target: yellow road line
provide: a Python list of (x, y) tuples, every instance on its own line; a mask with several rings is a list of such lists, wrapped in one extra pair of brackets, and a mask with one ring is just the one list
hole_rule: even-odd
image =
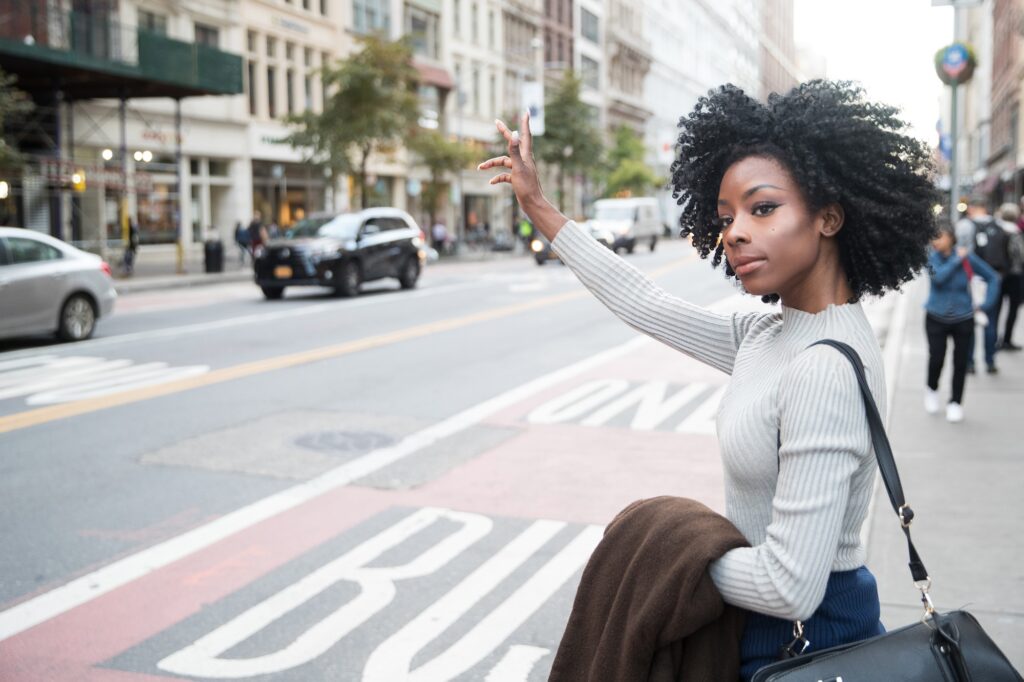
[[(207, 373), (165, 383), (57, 405), (25, 411), (0, 418), (0, 434), (30, 427), (62, 419), (260, 374), (372, 349), (510, 316), (584, 297), (588, 291), (574, 291), (452, 319), (429, 323), (357, 340), (215, 370)], [(659, 277), (692, 258), (682, 258), (652, 271), (649, 276)]]

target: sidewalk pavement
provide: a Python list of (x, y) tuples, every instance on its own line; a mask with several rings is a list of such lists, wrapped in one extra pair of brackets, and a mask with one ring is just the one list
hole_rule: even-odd
[[(238, 247), (233, 244), (224, 244), (224, 271), (215, 273), (205, 273), (203, 244), (191, 246), (185, 253), (184, 273), (177, 273), (177, 255), (173, 246), (164, 245), (154, 246), (141, 246), (137, 256), (133, 274), (127, 277), (123, 272), (119, 258), (110, 262), (114, 274), (115, 288), (120, 295), (153, 290), (200, 286), (232, 282), (247, 282), (253, 279), (251, 258), (247, 257), (244, 263), (240, 260)], [(442, 256), (436, 263), (476, 262), (514, 258), (525, 258), (526, 254), (520, 250), (511, 252), (465, 249), (458, 254)]]
[[(894, 386), (888, 429), (908, 504), (916, 512), (912, 528), (914, 542), (933, 580), (931, 596), (938, 611), (965, 609), (972, 613), (1017, 668), (1024, 670), (1024, 542), (1020, 525), (1024, 517), (1024, 498), (1021, 494), (1024, 463), (1024, 353), (1000, 352), (997, 357), (998, 375), (968, 375), (964, 398), (965, 420), (958, 424), (947, 423), (943, 414), (929, 415), (922, 409), (927, 359), (923, 306), (928, 282), (920, 279), (906, 290), (905, 320), (896, 315), (893, 332), (902, 334), (902, 355), (895, 373), (887, 378)], [(907, 566), (907, 546), (880, 480), (868, 531), (867, 564), (878, 579), (884, 625), (890, 630), (917, 621), (923, 612)], [(948, 397), (951, 372), (951, 356), (947, 356), (939, 392)]]

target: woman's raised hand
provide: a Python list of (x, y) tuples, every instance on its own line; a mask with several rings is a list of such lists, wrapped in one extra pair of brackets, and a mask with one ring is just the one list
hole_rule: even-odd
[(508, 144), (508, 154), (485, 161), (478, 166), (478, 170), (500, 167), (507, 170), (490, 179), (490, 185), (505, 182), (510, 183), (519, 202), (524, 208), (535, 205), (543, 199), (536, 166), (532, 153), (532, 137), (529, 126), (529, 114), (527, 110), (520, 118), (520, 131), (511, 131), (502, 120), (495, 120), (497, 129), (504, 137)]

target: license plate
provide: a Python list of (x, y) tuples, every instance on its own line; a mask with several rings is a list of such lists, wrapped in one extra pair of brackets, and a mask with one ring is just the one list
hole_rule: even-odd
[(283, 265), (274, 267), (274, 277), (278, 279), (287, 279), (292, 277), (293, 271), (291, 266)]

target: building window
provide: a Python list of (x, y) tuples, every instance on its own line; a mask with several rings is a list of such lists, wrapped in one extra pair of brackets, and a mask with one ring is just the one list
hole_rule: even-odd
[(310, 8), (310, 0), (302, 0), (302, 6), (304, 10), (309, 10)]
[(249, 53), (255, 53), (258, 51), (257, 46), (257, 34), (252, 31), (247, 31), (247, 45)]
[(276, 69), (272, 66), (267, 66), (267, 92), (268, 114), (269, 118), (276, 118), (275, 88), (275, 73)]
[(196, 22), (194, 27), (195, 43), (214, 48), (219, 48), (219, 30), (215, 27)]
[(266, 36), (266, 53), (268, 57), (273, 58), (276, 56), (276, 39), (270, 36)]
[(294, 71), (291, 69), (286, 69), (286, 98), (288, 114), (295, 114), (294, 86)]
[(313, 53), (312, 49), (308, 48), (304, 48), (304, 56), (303, 58), (304, 66), (308, 68), (312, 67), (313, 57)]
[(411, 39), (414, 54), (436, 59), (439, 57), (439, 36), (438, 32), (439, 16), (418, 7), (406, 5), (405, 32)]
[(461, 37), (461, 4), (460, 0), (453, 0), (453, 32), (456, 37)]
[(599, 43), (599, 20), (597, 16), (584, 8), (581, 8), (581, 33), (583, 37), (595, 43)]
[(390, 13), (388, 0), (353, 0), (353, 20), (354, 30), (359, 33), (382, 32), (387, 33), (390, 28)]
[(256, 75), (256, 64), (251, 60), (247, 60), (247, 78), (248, 92), (249, 112), (254, 117), (257, 113)]
[(290, 42), (285, 42), (285, 59), (288, 61), (292, 61), (294, 58), (294, 51), (295, 45)]
[(600, 82), (599, 63), (595, 60), (586, 56), (581, 56), (581, 77), (582, 81), (585, 86), (596, 90), (600, 88)]
[(470, 19), (471, 23), (470, 27), (473, 44), (479, 44), (478, 17), (478, 5), (476, 1), (471, 4), (471, 15)]
[(312, 92), (313, 92), (312, 77), (307, 74), (304, 78), (304, 106), (307, 111), (312, 111), (313, 107)]
[(479, 95), (480, 91), (480, 74), (479, 67), (473, 66), (472, 70), (471, 83), (472, 88), (471, 92), (472, 100), (472, 111), (476, 114), (480, 114), (480, 99)]
[(327, 7), (327, 0), (320, 0), (319, 4), (320, 14), (323, 16), (327, 16), (328, 12)]
[(495, 75), (491, 74), (489, 78), (489, 117), (495, 117), (498, 115), (497, 104), (497, 80)]
[(167, 25), (168, 23), (167, 16), (144, 10), (138, 10), (138, 27), (143, 30), (163, 35), (167, 35)]
[(492, 10), (490, 10), (488, 16), (488, 42), (491, 47), (495, 46), (495, 12)]

